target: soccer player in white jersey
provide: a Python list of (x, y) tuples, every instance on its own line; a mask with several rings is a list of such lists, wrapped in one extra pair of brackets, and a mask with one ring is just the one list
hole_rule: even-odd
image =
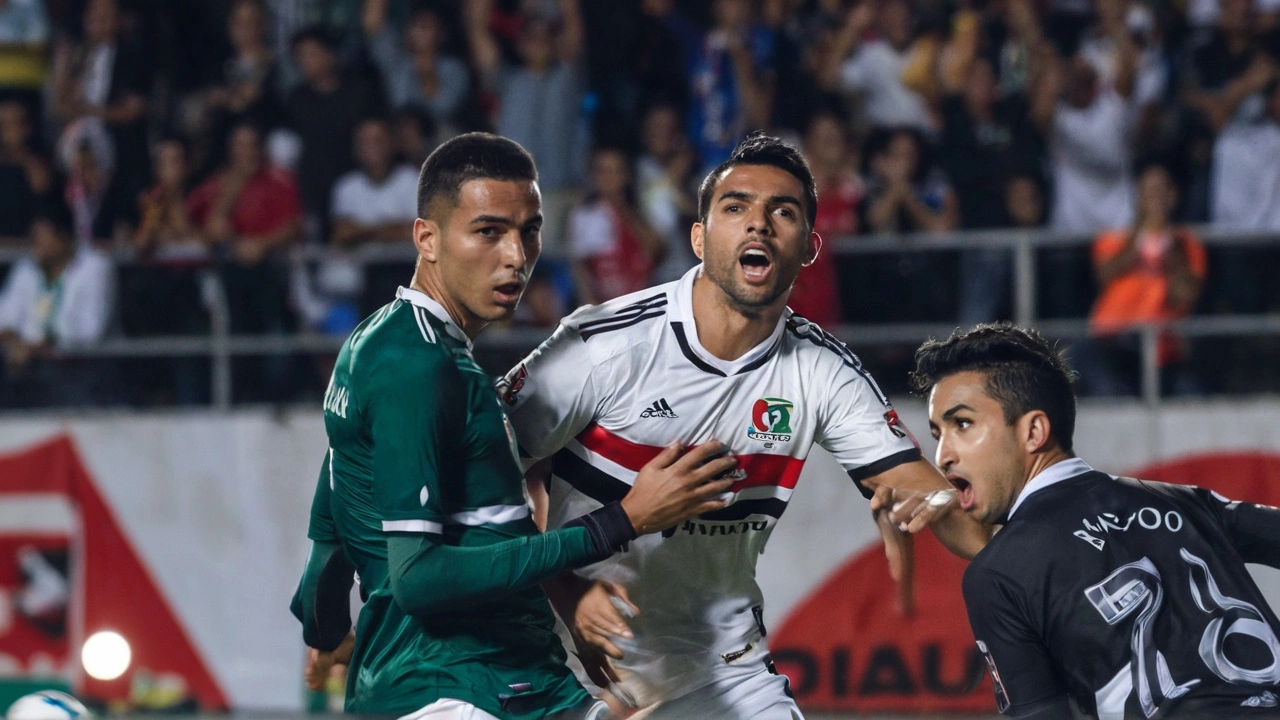
[[(705, 179), (699, 193), (699, 219), (691, 231), (692, 248), (702, 263), (679, 280), (573, 313), (546, 342), (506, 376), (499, 386), (523, 456), (550, 469), (548, 529), (625, 495), (639, 468), (671, 444), (697, 445), (717, 439), (739, 458), (727, 507), (633, 542), (628, 551), (547, 583), (548, 593), (572, 633), (590, 677), (648, 718), (801, 718), (784, 677), (776, 674), (764, 641), (761, 592), (754, 579), (756, 561), (792, 493), (809, 452), (815, 443), (830, 451), (865, 495), (882, 486), (937, 492), (944, 504), (952, 496), (942, 475), (922, 457), (919, 448), (858, 358), (830, 334), (786, 309), (787, 297), (801, 267), (815, 259), (822, 239), (812, 231), (817, 199), (812, 175), (800, 152), (776, 138), (756, 133)], [(988, 535), (961, 514), (941, 512), (934, 529), (953, 552), (971, 558)], [(626, 621), (615, 607), (639, 610)]]

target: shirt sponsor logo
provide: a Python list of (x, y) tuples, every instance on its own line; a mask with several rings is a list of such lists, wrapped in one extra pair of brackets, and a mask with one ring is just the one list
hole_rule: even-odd
[(794, 411), (794, 404), (787, 399), (766, 397), (756, 400), (752, 410), (751, 423), (747, 429), (748, 438), (766, 443), (777, 442), (789, 442), (792, 438), (791, 418)]

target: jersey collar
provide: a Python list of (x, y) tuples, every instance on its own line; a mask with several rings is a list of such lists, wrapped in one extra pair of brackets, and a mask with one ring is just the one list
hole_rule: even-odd
[(1009, 512), (1007, 518), (1011, 519), (1014, 514), (1027, 497), (1036, 492), (1058, 483), (1078, 476), (1092, 470), (1088, 463), (1079, 458), (1070, 458), (1050, 466), (1031, 479), (1024, 487)]
[(670, 291), (670, 323), (684, 354), (696, 367), (716, 375), (730, 376), (750, 371), (762, 365), (777, 349), (785, 329), (786, 321), (792, 312), (788, 309), (784, 311), (771, 335), (737, 359), (728, 361), (718, 358), (703, 348), (698, 339), (692, 304), (694, 282), (704, 267), (700, 264), (686, 272)]
[(442, 305), (426, 294), (418, 290), (401, 286), (397, 290), (396, 295), (397, 299), (407, 302), (417, 307), (425, 309), (438, 319), (445, 327), (450, 336), (463, 343), (470, 350), (472, 346), (471, 341), (456, 323)]

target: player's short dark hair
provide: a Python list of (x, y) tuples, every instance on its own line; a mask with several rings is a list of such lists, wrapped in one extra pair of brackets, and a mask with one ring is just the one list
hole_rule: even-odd
[(964, 371), (976, 371), (986, 374), (986, 392), (1001, 405), (1006, 423), (1011, 424), (1031, 410), (1043, 410), (1050, 422), (1052, 435), (1065, 452), (1072, 452), (1076, 410), (1076, 397), (1072, 383), (1075, 376), (1060, 353), (1037, 330), (1022, 328), (1008, 322), (978, 325), (968, 330), (957, 330), (946, 340), (929, 339), (918, 348), (915, 354), (916, 368), (911, 374), (912, 389), (923, 395), (944, 378)]
[(705, 177), (700, 186), (698, 194), (698, 221), (705, 225), (715, 189), (727, 170), (740, 165), (765, 165), (778, 168), (792, 175), (802, 184), (804, 191), (804, 213), (808, 229), (812, 230), (816, 219), (817, 199), (816, 183), (808, 163), (797, 148), (777, 137), (769, 135), (762, 131), (755, 131), (738, 144), (729, 157)]
[(507, 181), (538, 181), (537, 171), (531, 154), (515, 141), (489, 133), (473, 132), (457, 136), (440, 145), (428, 156), (421, 169), (418, 186), (417, 210), (419, 217), (427, 218), (436, 203), (443, 201), (451, 208), (457, 206), (461, 187), (467, 180), (488, 179)]

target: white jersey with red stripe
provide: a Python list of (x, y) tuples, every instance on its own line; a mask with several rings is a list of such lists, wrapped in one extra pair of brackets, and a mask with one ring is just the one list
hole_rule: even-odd
[(692, 288), (700, 266), (677, 281), (579, 310), (564, 320), (556, 332), (499, 383), (522, 454), (533, 460), (553, 456), (548, 527), (553, 527), (625, 496), (641, 467), (674, 440), (690, 447), (716, 439), (728, 445), (739, 461), (727, 507), (659, 533), (641, 537), (613, 558), (576, 571), (586, 578), (607, 580), (624, 586), (641, 613), (629, 621), (635, 639), (618, 641), (627, 657), (614, 663), (623, 679), (619, 693), (642, 706), (678, 697), (716, 679), (716, 669), (740, 657), (755, 657), (763, 636), (762, 595), (754, 577), (757, 558), (791, 497), (810, 449), (816, 444), (828, 450), (856, 482), (922, 456), (916, 443), (856, 356), (820, 327), (786, 311), (769, 338), (733, 362), (716, 358), (701, 347), (692, 314)]

